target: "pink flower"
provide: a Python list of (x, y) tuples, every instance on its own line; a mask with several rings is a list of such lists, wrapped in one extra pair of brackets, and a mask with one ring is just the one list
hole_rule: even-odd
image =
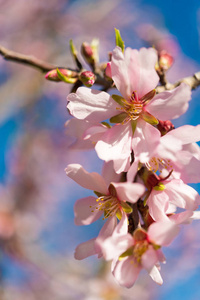
[[(171, 131), (159, 138), (158, 144), (156, 148), (152, 152), (152, 156), (149, 160), (144, 163), (148, 170), (157, 173), (159, 172), (160, 177), (163, 178), (171, 172), (171, 178), (182, 179), (186, 183), (196, 183), (200, 182), (199, 170), (200, 166), (200, 149), (198, 145), (193, 142), (200, 141), (200, 125), (196, 126), (185, 125)], [(133, 181), (134, 178), (137, 172), (139, 162), (141, 162), (140, 158), (141, 154), (134, 151), (134, 161), (131, 166), (129, 170), (127, 175), (128, 181)]]
[(101, 247), (103, 255), (107, 261), (113, 259), (112, 268), (113, 274), (120, 285), (130, 288), (135, 282), (141, 269), (145, 268), (154, 281), (159, 284), (162, 284), (162, 279), (158, 270), (159, 262), (165, 262), (165, 257), (161, 251), (160, 247), (169, 245), (179, 232), (179, 227), (168, 219), (166, 222), (158, 222), (151, 224), (147, 231), (141, 228), (136, 229), (133, 234), (133, 237), (130, 233), (125, 234), (122, 232), (120, 233), (117, 226), (111, 236), (104, 240)]
[(127, 171), (130, 165), (130, 153), (138, 148), (141, 155), (140, 160), (148, 160), (151, 152), (157, 145), (157, 139), (160, 135), (160, 132), (152, 126), (158, 123), (158, 119), (166, 120), (176, 118), (183, 114), (187, 109), (191, 93), (190, 88), (187, 84), (182, 84), (172, 91), (165, 92), (155, 95), (155, 88), (159, 79), (155, 70), (155, 66), (157, 59), (157, 55), (154, 49), (151, 48), (147, 49), (143, 48), (138, 51), (127, 48), (124, 55), (118, 46), (113, 50), (111, 66), (112, 78), (117, 88), (123, 96), (112, 95), (112, 97), (107, 93), (89, 89), (82, 87), (78, 89), (76, 93), (73, 93), (68, 96), (69, 103), (67, 107), (72, 115), (77, 118), (91, 122), (101, 122), (110, 119), (110, 123), (117, 123), (113, 127), (107, 130), (100, 138), (95, 147), (97, 153), (100, 158), (106, 161), (113, 160), (115, 169), (118, 173), (122, 171)]
[(90, 224), (95, 221), (103, 215), (104, 215), (103, 219), (117, 218), (120, 219), (122, 218), (123, 214), (132, 212), (131, 208), (126, 202), (134, 203), (143, 195), (145, 191), (145, 186), (139, 183), (121, 182), (111, 182), (111, 178), (115, 180), (119, 181), (121, 175), (115, 174), (110, 166), (110, 164), (103, 169), (103, 176), (99, 175), (100, 174), (94, 172), (90, 173), (84, 170), (82, 166), (78, 164), (70, 164), (65, 170), (67, 175), (83, 187), (94, 191), (97, 196), (96, 197), (92, 196), (87, 197), (77, 200), (74, 207), (75, 215), (75, 225), (86, 225)]
[(152, 187), (150, 194), (147, 200), (147, 203), (149, 207), (149, 212), (152, 218), (157, 221), (164, 221), (168, 219), (167, 215), (175, 211), (177, 207), (191, 211), (196, 210), (200, 204), (200, 197), (196, 190), (191, 187), (183, 182), (182, 180), (178, 179), (173, 179), (171, 180), (164, 180), (160, 181), (157, 185), (153, 186)]

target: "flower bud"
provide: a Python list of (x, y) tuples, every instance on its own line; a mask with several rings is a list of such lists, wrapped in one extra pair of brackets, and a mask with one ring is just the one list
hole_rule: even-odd
[(159, 66), (162, 70), (167, 71), (172, 65), (174, 60), (172, 56), (164, 50), (162, 50), (159, 54), (159, 58), (158, 62)]
[(99, 61), (98, 53), (98, 49), (99, 41), (97, 39), (93, 39), (91, 44), (89, 44), (86, 42), (82, 43), (81, 50), (83, 56), (86, 62), (94, 68), (95, 64)]
[(162, 136), (164, 135), (175, 128), (171, 121), (167, 120), (165, 121), (159, 120), (159, 124), (157, 126), (158, 130), (160, 131)]
[(91, 87), (95, 82), (96, 77), (95, 77), (94, 73), (93, 73), (90, 71), (83, 71), (81, 74), (80, 72), (79, 79), (86, 87)]
[[(61, 80), (58, 75), (57, 70), (58, 69), (54, 69), (50, 71), (45, 75), (45, 77), (47, 80), (56, 81), (61, 81)], [(73, 79), (72, 78), (76, 79), (75, 78), (77, 77), (77, 73), (68, 69), (59, 69), (59, 70), (65, 77)]]
[(108, 80), (112, 80), (111, 66), (111, 62), (108, 62), (106, 67), (105, 70), (104, 74), (106, 79)]

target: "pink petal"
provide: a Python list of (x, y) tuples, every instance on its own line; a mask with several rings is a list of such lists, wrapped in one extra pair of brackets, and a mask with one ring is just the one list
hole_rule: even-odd
[(161, 120), (168, 120), (177, 118), (183, 114), (184, 113), (185, 113), (188, 108), (188, 102), (191, 98), (191, 91), (189, 85), (182, 83), (182, 84), (173, 90), (171, 91), (166, 91), (155, 96), (152, 101), (149, 102), (146, 106), (146, 110), (151, 114), (157, 118)]
[(115, 267), (113, 271), (113, 274), (115, 278), (121, 286), (125, 286), (125, 287), (129, 288), (133, 286), (138, 276), (141, 269), (141, 268), (135, 261), (133, 255), (122, 260), (117, 262)]
[(153, 267), (158, 261), (158, 257), (156, 252), (158, 251), (154, 250), (152, 246), (150, 246), (148, 250), (142, 255), (141, 259), (141, 263), (144, 268), (148, 271), (150, 271)]
[(154, 281), (158, 284), (161, 285), (163, 284), (163, 281), (159, 271), (157, 267), (155, 266), (154, 266), (149, 273), (150, 276), (153, 280)]
[(153, 156), (154, 152), (160, 141), (160, 132), (154, 127), (146, 122), (142, 120), (138, 120), (136, 129), (133, 138), (132, 146), (135, 156), (139, 160), (144, 163), (146, 162)]
[(177, 161), (174, 165), (173, 167), (175, 171), (179, 173), (179, 175), (178, 177), (186, 183), (199, 183), (200, 179), (199, 171), (200, 169), (200, 160), (195, 157), (194, 155), (187, 151), (179, 151), (177, 154)]
[(80, 200), (77, 200), (74, 206), (75, 222), (76, 225), (86, 225), (90, 224), (94, 222), (101, 217), (101, 216), (103, 212), (98, 209), (95, 208), (98, 207), (98, 204), (95, 197), (89, 196), (89, 197), (78, 199)]
[(99, 157), (103, 160), (107, 161), (119, 159), (127, 159), (127, 157), (130, 157), (131, 151), (131, 147), (132, 131), (131, 126), (128, 122), (128, 124), (124, 125), (119, 124), (115, 125), (105, 133), (102, 137), (100, 141), (98, 141), (95, 147), (97, 153)]
[(134, 160), (134, 161), (130, 167), (127, 173), (127, 181), (132, 182), (133, 182), (137, 173), (138, 169), (139, 160), (137, 156)]
[(103, 194), (107, 194), (108, 192), (106, 184), (102, 176), (95, 172), (90, 173), (85, 170), (81, 165), (77, 164), (69, 164), (65, 170), (67, 175), (67, 176), (74, 180), (76, 182), (83, 187), (90, 190), (97, 191)]
[(129, 99), (132, 94), (135, 90), (140, 98), (147, 93), (156, 87), (159, 79), (157, 74), (155, 70), (155, 65), (157, 60), (157, 56), (156, 51), (152, 48), (147, 49), (143, 48), (138, 51), (134, 49), (128, 48), (125, 51), (125, 56), (119, 47), (116, 47), (113, 52), (112, 57), (111, 67), (112, 73), (112, 77), (114, 81), (117, 88), (125, 99)]
[(168, 207), (169, 199), (167, 195), (164, 191), (158, 191), (152, 190), (152, 191), (147, 201), (147, 203), (149, 207), (149, 212), (152, 218), (157, 221), (167, 221), (168, 219), (168, 217), (166, 215), (166, 214)]
[(156, 222), (150, 225), (150, 226), (148, 230), (148, 239), (153, 243), (157, 245), (164, 246), (166, 246), (170, 244), (178, 234), (179, 232), (179, 228), (175, 223), (168, 220), (169, 221), (161, 222)]
[(109, 186), (111, 182), (119, 182), (121, 178), (121, 174), (117, 174), (114, 170), (113, 165), (113, 161), (108, 161), (110, 162), (105, 162), (103, 166), (102, 172), (102, 176), (104, 179), (107, 185), (108, 186)]
[(178, 213), (170, 216), (169, 219), (177, 224), (190, 224), (192, 221), (191, 216), (192, 218), (193, 212), (194, 211), (183, 211), (185, 212)]
[(67, 106), (71, 114), (75, 117), (79, 119), (85, 119), (89, 121), (97, 123), (112, 117), (113, 116), (117, 114), (116, 105), (116, 103), (108, 93), (99, 91), (84, 87), (80, 87), (76, 92), (77, 93), (72, 93), (68, 95), (67, 100), (70, 101)]
[(112, 183), (116, 190), (118, 199), (122, 201), (134, 203), (136, 203), (140, 197), (144, 194), (145, 190), (145, 186), (139, 183), (123, 182), (125, 183)]
[(95, 238), (94, 238), (90, 240), (89, 240), (78, 245), (76, 249), (75, 248), (75, 253), (74, 255), (75, 259), (80, 260), (84, 259), (95, 254), (97, 254), (97, 253), (94, 246), (95, 240)]
[(196, 190), (191, 187), (188, 185), (183, 183), (182, 180), (177, 179), (173, 179), (173, 180), (164, 183), (166, 188), (165, 191), (169, 197), (171, 203), (181, 208), (187, 209), (189, 210), (193, 210), (197, 209), (200, 204), (200, 197)]
[(104, 241), (100, 246), (103, 253), (105, 259), (108, 260), (115, 259), (117, 258), (130, 247), (133, 245), (134, 241), (133, 242), (133, 237), (129, 234), (127, 233), (128, 229), (128, 220), (126, 215), (125, 212), (122, 216), (122, 218), (114, 230), (111, 236), (104, 240)]
[(99, 253), (103, 252), (101, 250), (101, 245), (103, 244), (104, 240), (111, 236), (117, 224), (117, 220), (116, 216), (112, 216), (114, 217), (109, 217), (106, 222), (101, 229), (97, 238), (96, 237), (95, 246), (97, 252)]
[(185, 125), (171, 131), (166, 135), (168, 135), (172, 136), (180, 140), (182, 140), (181, 141), (183, 145), (191, 143), (200, 141), (200, 125), (194, 126), (189, 125)]
[(129, 234), (125, 234), (127, 235), (123, 235), (113, 236), (105, 240), (102, 246), (102, 250), (104, 258), (107, 260), (109, 260), (117, 258), (129, 248), (133, 245), (133, 239), (131, 235)]

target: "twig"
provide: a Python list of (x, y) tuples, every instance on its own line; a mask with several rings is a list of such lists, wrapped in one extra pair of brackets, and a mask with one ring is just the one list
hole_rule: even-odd
[[(57, 68), (57, 66), (48, 63), (31, 56), (24, 55), (7, 49), (1, 46), (0, 47), (0, 55), (2, 55), (6, 60), (13, 61), (18, 63), (25, 64), (29, 66), (34, 67), (38, 69), (42, 72), (47, 72), (53, 69)], [(163, 91), (167, 90), (171, 90), (178, 86), (183, 82), (187, 83), (191, 88), (192, 90), (199, 86), (200, 84), (200, 72), (196, 72), (193, 76), (186, 77), (180, 80), (173, 84), (168, 82), (164, 85), (161, 85), (156, 88), (157, 93), (163, 92)], [(99, 84), (107, 89), (108, 88), (110, 87), (107, 81), (102, 77), (97, 74), (98, 75), (97, 77), (96, 84)]]
[(18, 63), (25, 64), (38, 69), (42, 72), (47, 72), (57, 67), (54, 66), (54, 65), (47, 63), (32, 56), (29, 56), (25, 55), (12, 51), (9, 50), (1, 46), (0, 47), (0, 55), (2, 55), (6, 60), (13, 61)]
[(199, 86), (200, 84), (200, 72), (198, 72), (191, 76), (183, 78), (175, 83), (173, 84), (169, 83), (169, 81), (166, 85), (162, 86), (164, 85), (159, 86), (156, 88), (156, 92), (158, 93), (162, 92), (166, 90), (171, 90), (175, 88), (180, 85), (180, 84), (184, 82), (190, 86), (191, 90), (193, 90)]

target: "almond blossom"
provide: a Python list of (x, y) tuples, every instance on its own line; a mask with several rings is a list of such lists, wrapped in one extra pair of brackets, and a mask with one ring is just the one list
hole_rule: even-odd
[(115, 278), (119, 283), (119, 284), (128, 288), (132, 287), (136, 280), (140, 272), (143, 268), (146, 269), (149, 274), (156, 283), (161, 284), (163, 283), (159, 270), (159, 262), (165, 262), (165, 258), (161, 250), (161, 246), (166, 246), (170, 244), (177, 235), (179, 231), (178, 225), (174, 222), (172, 222), (168, 219), (167, 221), (154, 223), (149, 227), (147, 231), (142, 228), (139, 228), (134, 231), (133, 236), (129, 233), (125, 234), (119, 231), (117, 227), (115, 229), (111, 237), (104, 240), (101, 247), (103, 255), (107, 261), (113, 259), (112, 267), (112, 271)]
[(110, 119), (110, 123), (117, 123), (113, 127), (106, 131), (100, 138), (95, 147), (97, 153), (100, 158), (106, 161), (115, 160), (120, 160), (114, 165), (117, 172), (126, 171), (130, 165), (130, 153), (139, 147), (142, 161), (148, 159), (151, 151), (156, 145), (156, 137), (160, 135), (159, 131), (151, 125), (157, 125), (159, 119), (165, 120), (177, 118), (187, 110), (191, 94), (189, 86), (183, 83), (178, 87), (172, 91), (168, 91), (155, 95), (155, 89), (159, 79), (155, 69), (157, 58), (156, 51), (152, 48), (147, 49), (143, 48), (138, 51), (128, 48), (123, 55), (121, 48), (116, 47), (112, 54), (111, 68), (112, 78), (117, 88), (122, 96), (114, 95), (111, 97), (108, 93), (81, 87), (74, 93), (69, 94), (67, 98), (69, 102), (67, 107), (72, 115), (77, 118), (91, 122), (101, 122)]
[(120, 176), (112, 171), (109, 163), (108, 167), (104, 168), (104, 173), (108, 173), (103, 177), (96, 172), (88, 173), (80, 164), (69, 164), (65, 170), (68, 177), (69, 177), (75, 181), (83, 187), (94, 191), (97, 197), (91, 196), (87, 197), (77, 200), (74, 207), (75, 215), (75, 224), (80, 225), (87, 225), (92, 223), (104, 215), (103, 219), (115, 218), (121, 219), (124, 213), (131, 213), (132, 209), (126, 202), (135, 203), (143, 195), (145, 191), (145, 186), (139, 183), (121, 182), (113, 182), (108, 180), (111, 178), (120, 180)]
[[(200, 163), (200, 150), (199, 146), (195, 142), (200, 141), (200, 125), (195, 126), (185, 125), (170, 131), (162, 137), (159, 137), (158, 146), (154, 150), (150, 159), (144, 165), (148, 170), (160, 175), (161, 178), (166, 177), (171, 171), (171, 178), (182, 179), (186, 183), (198, 183), (200, 179), (199, 173)], [(128, 181), (133, 181), (136, 174), (138, 170), (139, 163), (141, 163), (140, 158), (140, 154), (135, 151), (134, 154), (134, 160), (128, 172), (127, 177)]]

